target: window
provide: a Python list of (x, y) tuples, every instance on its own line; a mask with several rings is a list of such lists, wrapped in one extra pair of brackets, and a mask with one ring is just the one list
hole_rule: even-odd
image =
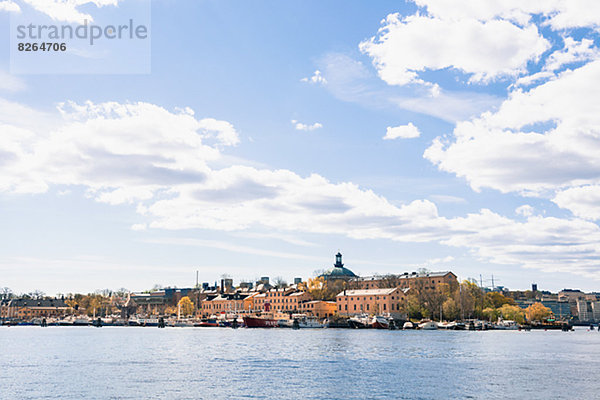
[(356, 304), (354, 304), (354, 309), (356, 312)]
[(369, 310), (369, 305), (368, 303), (366, 309)]
[(345, 309), (347, 312), (348, 307), (349, 306), (345, 305)]
[(339, 306), (339, 311), (343, 310), (342, 309), (342, 307), (340, 304)]
[(386, 305), (384, 302), (383, 306), (383, 310), (386, 310)]

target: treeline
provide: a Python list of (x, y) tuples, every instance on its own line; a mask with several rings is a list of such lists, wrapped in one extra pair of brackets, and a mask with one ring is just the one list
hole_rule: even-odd
[[(507, 320), (513, 320), (520, 323), (548, 318), (552, 311), (538, 302), (525, 309), (518, 307), (514, 299), (499, 292), (491, 292), (485, 293), (476, 283), (468, 281), (456, 282), (451, 284), (441, 283), (434, 287), (426, 285), (424, 280), (415, 279), (410, 282), (410, 286), (405, 299), (399, 303), (401, 312), (406, 313), (409, 318), (414, 319), (450, 320), (479, 319), (495, 321), (499, 318)], [(317, 277), (309, 280), (298, 288), (309, 292), (314, 299), (331, 301), (335, 301), (336, 295), (346, 289), (357, 289), (357, 282), (347, 282), (342, 280), (326, 281), (322, 278)], [(378, 287), (383, 288), (400, 287), (406, 280), (396, 275), (381, 276), (377, 281)]]

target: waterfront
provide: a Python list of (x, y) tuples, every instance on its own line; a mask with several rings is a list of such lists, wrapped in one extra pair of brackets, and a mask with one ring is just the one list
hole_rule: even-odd
[(108, 399), (168, 398), (172, 399), (233, 398), (268, 399), (275, 398), (332, 399), (393, 398), (408, 399), (471, 398), (479, 399), (530, 398), (597, 398), (600, 388), (597, 373), (600, 367), (600, 332), (578, 328), (575, 332), (511, 331), (466, 332), (462, 331), (377, 331), (328, 329), (310, 330), (270, 330), (199, 328), (184, 329), (60, 327), (1, 327), (0, 346), (2, 357), (0, 372), (0, 394), (3, 398), (46, 399)]

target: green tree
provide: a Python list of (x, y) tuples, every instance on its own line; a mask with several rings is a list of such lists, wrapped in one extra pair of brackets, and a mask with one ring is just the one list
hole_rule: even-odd
[(444, 301), (443, 306), (443, 315), (446, 320), (455, 320), (459, 318), (460, 310), (459, 306), (453, 298), (449, 298)]
[(499, 313), (495, 308), (488, 307), (484, 309), (483, 309), (482, 313), (484, 317), (490, 321), (494, 321), (498, 319)]
[(485, 294), (484, 302), (485, 306), (493, 308), (498, 308), (503, 307), (501, 306), (505, 304), (516, 305), (514, 299), (507, 297), (502, 294), (498, 292), (490, 292)]
[(504, 320), (511, 320), (521, 324), (523, 324), (525, 320), (525, 315), (524, 310), (517, 306), (508, 304), (504, 304), (499, 310), (500, 314)]

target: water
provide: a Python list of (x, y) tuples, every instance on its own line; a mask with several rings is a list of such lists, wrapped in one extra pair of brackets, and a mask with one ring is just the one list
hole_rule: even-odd
[(574, 332), (512, 331), (465, 332), (461, 331), (389, 331), (324, 329), (312, 330), (199, 328), (47, 327), (0, 327), (0, 398), (15, 399), (306, 399), (557, 399), (563, 398), (595, 399), (600, 397), (600, 333), (579, 329)]

